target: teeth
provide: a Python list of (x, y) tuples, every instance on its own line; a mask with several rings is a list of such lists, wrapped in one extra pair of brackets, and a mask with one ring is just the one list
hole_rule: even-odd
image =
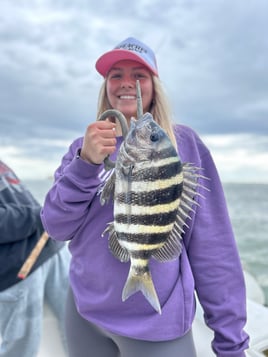
[(135, 96), (124, 95), (119, 97), (121, 98), (119, 99), (136, 99), (136, 97)]

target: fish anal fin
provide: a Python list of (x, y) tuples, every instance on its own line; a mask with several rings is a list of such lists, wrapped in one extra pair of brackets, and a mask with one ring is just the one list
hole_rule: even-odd
[(102, 234), (103, 237), (107, 232), (109, 235), (109, 248), (112, 253), (116, 258), (122, 262), (128, 262), (130, 258), (129, 254), (127, 250), (121, 246), (117, 238), (117, 234), (115, 230), (114, 229), (114, 223), (112, 222), (110, 222), (107, 227)]

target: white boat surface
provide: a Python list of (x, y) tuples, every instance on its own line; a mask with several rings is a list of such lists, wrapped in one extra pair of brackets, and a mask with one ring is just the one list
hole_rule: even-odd
[[(268, 307), (264, 306), (264, 294), (254, 277), (244, 271), (247, 290), (247, 306), (248, 320), (245, 329), (250, 336), (250, 347), (247, 353), (247, 357), (253, 357), (268, 356)], [(55, 356), (60, 357), (67, 357), (62, 346), (57, 325), (56, 320), (49, 308), (45, 305), (44, 313), (43, 332), (42, 339), (39, 352), (37, 357), (51, 357)], [(205, 324), (203, 320), (203, 314), (201, 306), (198, 302), (197, 305), (197, 311), (193, 326), (193, 333), (198, 357), (216, 357), (211, 348), (211, 341), (213, 337), (213, 333)]]

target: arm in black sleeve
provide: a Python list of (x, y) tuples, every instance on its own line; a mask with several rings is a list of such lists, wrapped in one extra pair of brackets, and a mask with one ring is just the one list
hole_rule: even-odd
[(29, 205), (19, 205), (16, 203), (10, 203), (6, 204), (0, 203), (0, 244), (10, 243), (25, 239), (31, 235), (35, 231), (37, 226), (41, 225), (40, 217), (40, 213), (41, 207), (37, 206)]

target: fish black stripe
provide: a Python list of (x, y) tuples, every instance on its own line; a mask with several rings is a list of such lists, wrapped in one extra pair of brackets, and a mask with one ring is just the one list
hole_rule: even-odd
[(178, 154), (173, 146), (169, 146), (167, 147), (160, 150), (162, 151), (154, 151), (150, 154), (152, 155), (151, 157), (152, 159), (156, 159), (157, 161), (164, 158), (175, 157), (177, 157), (179, 162)]
[(176, 162), (173, 162), (165, 165), (157, 166), (148, 166), (148, 168), (142, 169), (140, 169), (136, 175), (134, 172), (130, 179), (133, 181), (154, 181), (158, 179), (163, 179), (163, 180), (171, 178), (175, 176), (180, 173), (181, 173), (182, 169), (182, 165), (180, 161)]
[[(134, 251), (131, 250), (129, 251), (132, 258), (136, 259), (140, 259), (145, 260), (150, 259), (151, 255), (158, 249), (156, 246), (156, 249), (150, 250), (140, 250)], [(136, 267), (138, 266), (139, 268), (139, 265), (136, 265)]]
[(144, 273), (149, 273), (149, 267), (148, 265), (144, 266), (140, 266), (136, 265), (134, 267), (135, 272), (139, 275), (143, 274)]
[(115, 216), (115, 220), (117, 223), (124, 224), (142, 225), (151, 226), (165, 226), (174, 222), (177, 214), (177, 209), (175, 210), (163, 213), (154, 214), (148, 215), (150, 214), (142, 215), (137, 215), (119, 214)]
[(141, 244), (158, 244), (163, 242), (167, 239), (167, 235), (169, 235), (169, 233), (164, 233), (144, 234), (136, 234), (126, 233), (128, 232), (123, 233), (117, 232), (117, 237), (119, 241), (124, 241)]
[(118, 203), (130, 204), (134, 204), (140, 206), (151, 206), (159, 204), (167, 204), (172, 202), (181, 196), (183, 185), (181, 182), (181, 184), (173, 185), (164, 189), (160, 189), (158, 190), (141, 192), (137, 193), (137, 192), (130, 191), (126, 193), (123, 192), (116, 195), (116, 199)]

